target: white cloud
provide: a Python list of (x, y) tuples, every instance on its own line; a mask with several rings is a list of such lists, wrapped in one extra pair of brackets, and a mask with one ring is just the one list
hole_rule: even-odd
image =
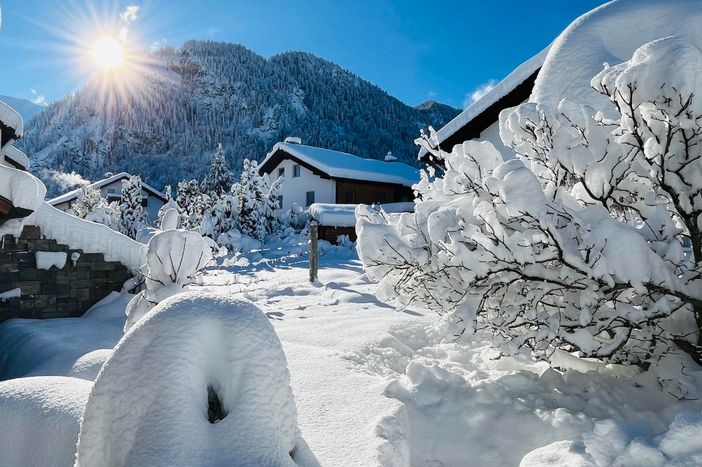
[(44, 106), (48, 105), (44, 95), (39, 93), (34, 89), (29, 90), (31, 91), (32, 97), (31, 102), (37, 105)]
[(118, 33), (118, 38), (120, 42), (126, 42), (130, 29), (132, 23), (138, 18), (138, 14), (140, 10), (140, 7), (136, 5), (130, 5), (119, 15), (121, 22), (123, 25), (120, 29)]
[(137, 18), (140, 7), (136, 5), (131, 5), (126, 7), (126, 8), (120, 15), (120, 19), (126, 23), (130, 24), (130, 23), (134, 22)]
[(466, 95), (464, 102), (464, 108), (466, 108), (474, 103), (480, 99), (494, 88), (498, 81), (491, 79), (489, 81), (480, 85), (474, 90)]

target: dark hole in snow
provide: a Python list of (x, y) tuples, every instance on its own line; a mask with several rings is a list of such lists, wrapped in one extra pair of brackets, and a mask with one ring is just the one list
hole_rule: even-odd
[(225, 418), (227, 414), (224, 410), (219, 396), (212, 386), (208, 386), (208, 421), (213, 424), (214, 424)]

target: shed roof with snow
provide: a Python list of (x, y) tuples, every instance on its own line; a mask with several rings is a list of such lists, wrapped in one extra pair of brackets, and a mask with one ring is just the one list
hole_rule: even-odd
[(270, 173), (283, 159), (292, 159), (322, 178), (364, 181), (406, 186), (410, 187), (419, 181), (420, 177), (417, 169), (401, 162), (388, 162), (379, 160), (362, 158), (348, 153), (294, 143), (278, 142), (259, 165), (259, 174)]
[[(478, 138), (482, 132), (499, 119), (499, 113), (504, 109), (516, 106), (528, 99), (533, 89), (536, 78), (543, 64), (550, 46), (520, 65), (482, 97), (467, 108), (443, 127), (437, 131), (440, 148), (450, 152), (454, 146), (468, 140)], [(423, 159), (426, 154), (426, 150), (422, 148), (419, 153), (419, 158)]]
[[(100, 189), (105, 186), (120, 180), (123, 179), (128, 179), (131, 175), (126, 172), (121, 172), (101, 180), (95, 182), (87, 186), (86, 188), (91, 188)], [(82, 187), (63, 194), (55, 198), (48, 200), (48, 204), (55, 206), (63, 203), (72, 201), (78, 197)], [(142, 189), (165, 203), (167, 200), (163, 193), (142, 181)]]

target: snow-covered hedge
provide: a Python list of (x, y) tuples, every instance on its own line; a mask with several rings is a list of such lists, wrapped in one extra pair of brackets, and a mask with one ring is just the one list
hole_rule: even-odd
[(558, 348), (609, 361), (642, 364), (680, 348), (702, 363), (699, 328), (702, 321), (702, 194), (702, 99), (702, 54), (698, 43), (681, 37), (668, 37), (642, 45), (627, 62), (605, 68), (592, 79), (592, 87), (606, 99), (599, 109), (563, 98), (556, 108), (533, 101), (501, 112), (499, 129), (503, 142), (514, 150), (518, 159), (505, 161), (490, 142), (468, 141), (448, 152), (434, 150), (425, 138), (417, 141), (446, 165), (442, 177), (429, 170), (417, 187), (420, 195), (414, 214), (405, 214), (388, 220), (362, 208), (358, 214), (359, 252), (369, 276), (380, 283), (378, 295), (401, 306), (417, 303), (453, 317), (455, 335), (486, 328), (502, 339), (507, 354), (527, 346), (544, 359)]

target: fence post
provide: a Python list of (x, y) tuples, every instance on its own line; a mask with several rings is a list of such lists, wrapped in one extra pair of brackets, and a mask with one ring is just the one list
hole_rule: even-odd
[(316, 283), (318, 276), (318, 246), (319, 226), (317, 221), (311, 221), (310, 224), (310, 235), (309, 258), (309, 277), (310, 283)]

